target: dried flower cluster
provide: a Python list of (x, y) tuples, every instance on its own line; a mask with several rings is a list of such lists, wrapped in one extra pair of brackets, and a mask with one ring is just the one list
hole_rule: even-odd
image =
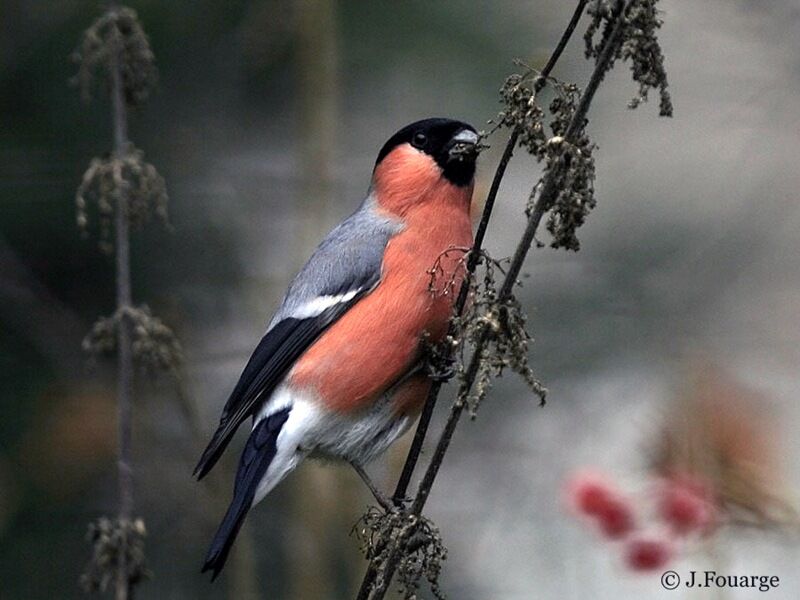
[(465, 398), (472, 417), (476, 416), (478, 408), (491, 389), (493, 380), (507, 369), (519, 374), (544, 404), (546, 390), (534, 374), (529, 364), (528, 345), (532, 339), (526, 329), (526, 315), (513, 293), (505, 299), (501, 298), (496, 272), (504, 273), (501, 262), (493, 259), (484, 251), (479, 258), (477, 275), (471, 280), (470, 303), (462, 316), (457, 322), (459, 332), (458, 339), (467, 343), (459, 343), (460, 358), (457, 370), (462, 379), (466, 374), (464, 354), (469, 346), (480, 349), (478, 368), (471, 394)]
[(77, 225), (85, 234), (89, 230), (89, 204), (96, 204), (99, 226), (99, 244), (102, 251), (112, 253), (111, 234), (116, 205), (120, 203), (124, 206), (131, 226), (141, 226), (153, 216), (158, 217), (164, 224), (168, 222), (166, 182), (153, 165), (145, 161), (143, 152), (133, 146), (121, 157), (108, 155), (101, 158), (94, 158), (84, 174), (76, 195)]
[(405, 600), (417, 600), (420, 582), (425, 577), (435, 598), (441, 600), (445, 598), (438, 582), (443, 562), (446, 558), (447, 552), (438, 530), (430, 520), (397, 511), (387, 513), (373, 507), (368, 510), (354, 527), (353, 531), (360, 543), (362, 552), (379, 570), (389, 555), (389, 548), (399, 544), (402, 557), (398, 566), (398, 574), (401, 592)]
[(173, 331), (158, 318), (153, 315), (147, 305), (118, 310), (112, 317), (102, 317), (96, 321), (91, 330), (84, 339), (82, 344), (83, 350), (97, 356), (110, 356), (116, 352), (120, 319), (125, 318), (131, 320), (133, 336), (132, 346), (135, 360), (148, 369), (175, 374), (182, 360), (182, 349)]
[(582, 128), (574, 140), (569, 141), (565, 137), (581, 96), (581, 90), (574, 84), (561, 82), (552, 78), (547, 79), (555, 93), (548, 107), (550, 122), (545, 126), (545, 112), (536, 101), (538, 77), (534, 77), (535, 71), (531, 69), (524, 75), (510, 75), (501, 89), (500, 94), (504, 108), (497, 119), (500, 125), (515, 128), (519, 133), (519, 143), (540, 162), (545, 162), (545, 169), (538, 185), (533, 188), (526, 211), (530, 217), (543, 181), (549, 176), (553, 177), (558, 192), (551, 206), (544, 207), (548, 212), (547, 228), (552, 237), (551, 247), (577, 251), (580, 247), (576, 232), (596, 204), (594, 193), (595, 167), (593, 152), (596, 147)]
[(538, 102), (532, 81), (533, 72), (529, 70), (526, 74), (513, 74), (508, 77), (500, 89), (500, 100), (503, 107), (496, 120), (498, 125), (518, 129), (519, 133), (519, 145), (526, 148), (539, 162), (546, 157), (546, 143), (548, 138), (544, 124), (545, 112)]
[[(656, 7), (658, 0), (633, 0), (623, 16), (624, 28), (622, 34), (623, 42), (612, 59), (630, 61), (633, 79), (639, 86), (638, 94), (629, 103), (629, 107), (634, 109), (647, 100), (649, 89), (657, 89), (659, 94), (659, 116), (672, 116), (673, 108), (669, 92), (663, 53), (657, 37), (657, 31), (663, 23)], [(623, 9), (623, 2), (616, 0), (593, 0), (587, 11), (592, 19), (584, 37), (587, 58), (598, 58), (613, 28), (617, 16)], [(595, 41), (597, 33), (602, 30), (599, 41)]]
[(104, 516), (89, 525), (87, 537), (93, 548), (92, 557), (84, 573), (80, 579), (81, 586), (88, 592), (104, 592), (115, 583), (120, 567), (124, 565), (124, 574), (131, 587), (150, 575), (145, 565), (144, 546), (146, 531), (143, 519), (128, 520), (122, 519), (111, 520)]
[[(96, 70), (103, 70), (103, 81), (108, 81), (114, 61), (118, 60), (122, 81), (124, 97), (128, 106), (135, 107), (142, 105), (157, 82), (157, 69), (155, 65), (155, 58), (146, 35), (134, 10), (126, 7), (120, 7), (109, 10), (96, 20), (85, 32), (78, 50), (74, 53), (73, 58), (80, 66), (76, 79), (85, 100), (90, 100)], [(120, 51), (116, 53), (117, 43)]]
[[(576, 233), (577, 229), (583, 225), (588, 214), (597, 205), (594, 193), (595, 167), (594, 158), (592, 154), (595, 147), (586, 135), (581, 135), (577, 143), (570, 143), (564, 138), (558, 136), (551, 139), (550, 144), (552, 155), (546, 166), (545, 173), (552, 172), (558, 191), (549, 212), (546, 226), (552, 237), (551, 247), (577, 251), (581, 248)], [(528, 212), (534, 209), (529, 202)]]

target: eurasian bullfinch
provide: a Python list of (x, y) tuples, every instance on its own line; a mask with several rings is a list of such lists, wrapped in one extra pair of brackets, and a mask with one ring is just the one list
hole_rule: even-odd
[(357, 211), (330, 232), (295, 278), (224, 407), (218, 428), (194, 471), (200, 479), (214, 466), (238, 427), (251, 416), (254, 424), (240, 459), (232, 501), (209, 549), (203, 569), (218, 575), (247, 512), (309, 455), (331, 456), (351, 462), (363, 477), (363, 465), (375, 458), (408, 429), (420, 411), (431, 382), (423, 363), (424, 344), (444, 337), (454, 301), (464, 275), (463, 254), (473, 243), (470, 208), (479, 137), (471, 125), (450, 119), (434, 118), (411, 123), (394, 134), (379, 151), (367, 196)]

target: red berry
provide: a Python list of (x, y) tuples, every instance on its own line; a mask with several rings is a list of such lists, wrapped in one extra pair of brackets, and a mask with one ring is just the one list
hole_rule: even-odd
[(634, 571), (650, 571), (662, 568), (673, 558), (673, 550), (669, 543), (665, 540), (653, 538), (638, 538), (629, 541), (625, 547), (625, 562), (628, 567)]
[(708, 501), (705, 494), (694, 486), (687, 485), (677, 481), (670, 481), (663, 489), (659, 505), (661, 517), (672, 527), (675, 532), (682, 534), (701, 531), (707, 529), (714, 519), (714, 508), (712, 503)]
[(635, 528), (635, 522), (632, 509), (627, 500), (620, 497), (613, 497), (608, 499), (600, 509), (596, 515), (602, 532), (610, 539), (619, 539), (630, 533)]
[(616, 494), (614, 487), (608, 478), (596, 473), (587, 472), (576, 475), (568, 486), (569, 499), (579, 512), (591, 516), (597, 516), (602, 512), (608, 503)]

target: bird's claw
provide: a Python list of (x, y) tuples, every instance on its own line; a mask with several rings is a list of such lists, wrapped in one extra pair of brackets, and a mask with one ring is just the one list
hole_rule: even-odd
[(439, 383), (446, 383), (456, 375), (455, 360), (451, 359), (446, 361), (442, 360), (438, 362), (441, 364), (435, 364), (427, 363), (427, 373), (429, 378), (433, 381)]

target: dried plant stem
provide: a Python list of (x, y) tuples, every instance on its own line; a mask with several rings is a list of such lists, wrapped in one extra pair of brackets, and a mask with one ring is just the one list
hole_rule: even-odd
[[(478, 264), (485, 236), (499, 189), (520, 134), (519, 128), (515, 127), (511, 133), (495, 172), (484, 206), (480, 222), (476, 231), (472, 252), (468, 256), (465, 279), (462, 283), (454, 309), (454, 314), (459, 315), (463, 312), (469, 292), (469, 282)], [(420, 416), (416, 431), (393, 496), (395, 504), (400, 505), (405, 498), (415, 467), (418, 462), (436, 402), (443, 383), (442, 381), (435, 381), (432, 385)], [(536, 81), (535, 86), (536, 92), (544, 87), (546, 80), (562, 54), (582, 15), (588, 0), (579, 0), (568, 25)], [(456, 333), (452, 323), (448, 335)]]
[[(118, 186), (115, 213), (116, 298), (118, 312), (121, 316), (118, 329), (118, 375), (117, 390), (118, 412), (118, 467), (119, 521), (131, 520), (133, 509), (133, 486), (131, 460), (133, 374), (132, 333), (128, 309), (132, 306), (130, 266), (130, 231), (124, 195), (125, 186)], [(110, 59), (110, 69), (114, 155), (122, 159), (128, 148), (127, 108), (125, 102), (120, 61), (121, 43), (119, 31), (115, 28), (115, 36)], [(115, 600), (127, 600), (130, 596), (130, 584), (126, 562), (127, 548), (121, 548), (118, 555), (117, 573), (115, 591)], [(110, 11), (118, 7), (115, 2), (110, 2)]]
[(543, 87), (545, 81), (559, 59), (579, 22), (588, 1), (589, 0), (579, 0), (571, 18), (556, 47), (550, 56), (546, 64), (540, 74), (541, 82), (537, 84), (537, 91)]
[[(462, 414), (483, 358), (483, 353), (490, 334), (486, 331), (478, 341), (443, 430), (438, 440), (433, 454), (408, 513), (409, 519), (417, 519), (421, 515)], [(559, 169), (565, 168), (557, 164), (547, 173), (523, 235), (517, 247), (499, 293), (500, 304), (507, 301), (511, 295), (544, 214), (551, 208), (558, 194)], [(618, 49), (624, 24), (623, 16), (635, 0), (628, 0), (617, 16), (614, 26), (598, 59), (589, 82), (571, 119), (564, 136), (566, 142), (572, 145), (585, 126), (587, 113), (594, 96)], [(359, 600), (380, 600), (384, 598), (402, 556), (405, 539), (414, 529), (409, 527), (405, 537), (401, 532), (391, 541), (389, 551), (380, 569), (370, 565), (358, 595)], [(567, 31), (571, 33), (586, 3), (581, 1)], [(492, 188), (499, 187), (497, 173)], [(502, 165), (503, 172), (506, 165)]]
[(134, 307), (132, 303), (130, 245), (131, 228), (155, 215), (167, 221), (167, 196), (165, 182), (153, 165), (144, 161), (143, 153), (131, 144), (128, 133), (129, 107), (141, 105), (155, 84), (157, 71), (149, 41), (135, 12), (114, 0), (108, 0), (105, 11), (84, 32), (74, 58), (79, 65), (76, 83), (80, 84), (85, 100), (90, 100), (92, 87), (102, 79), (109, 94), (113, 144), (110, 156), (92, 159), (76, 192), (77, 226), (87, 234), (89, 206), (96, 205), (99, 221), (101, 251), (115, 254), (116, 309), (112, 316), (99, 318), (82, 342), (83, 348), (94, 355), (116, 354), (117, 366), (118, 440), (117, 468), (118, 480), (118, 510), (116, 518), (101, 517), (90, 525), (87, 537), (93, 545), (92, 557), (79, 581), (87, 592), (104, 592), (113, 587), (116, 600), (127, 600), (133, 597), (135, 586), (149, 575), (145, 565), (144, 544), (146, 530), (143, 520), (134, 517), (133, 473), (131, 464), (134, 381), (134, 361), (140, 361), (143, 365), (177, 375), (181, 357), (180, 346), (170, 328), (152, 314), (148, 306)]

